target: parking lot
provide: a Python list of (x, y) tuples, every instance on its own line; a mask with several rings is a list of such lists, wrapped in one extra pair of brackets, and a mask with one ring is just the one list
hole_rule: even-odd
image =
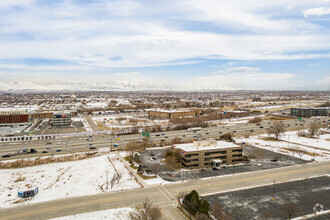
[[(266, 186), (243, 190), (206, 196), (205, 199), (212, 205), (220, 204), (225, 212), (233, 219), (238, 219), (242, 220), (247, 219), (288, 219), (289, 212), (293, 213), (292, 217), (296, 217), (311, 214), (315, 211), (329, 210), (330, 206), (330, 192), (329, 187), (330, 177), (327, 176), (320, 177), (284, 183), (275, 184), (274, 192), (275, 198), (273, 201), (273, 185)], [(330, 215), (329, 214), (313, 218), (311, 219), (329, 219)]]
[(72, 122), (70, 127), (51, 127), (50, 124), (50, 120), (48, 121), (43, 121), (34, 132), (35, 135), (50, 134), (56, 134), (73, 133), (82, 132), (86, 131), (82, 122), (80, 121), (74, 121)]
[(301, 160), (301, 159), (262, 149), (251, 146), (244, 146), (242, 153), (251, 155), (257, 149), (259, 154), (263, 155), (258, 161), (254, 160), (237, 164), (229, 165), (225, 165), (219, 170), (213, 170), (212, 168), (204, 169), (186, 170), (179, 172), (173, 172), (171, 176), (169, 169), (166, 166), (163, 161), (165, 153), (168, 148), (159, 148), (152, 150), (147, 150), (141, 153), (140, 159), (143, 166), (146, 167), (145, 169), (150, 171), (149, 167), (156, 163), (161, 165), (160, 171), (158, 175), (162, 178), (167, 181), (175, 182), (179, 181), (203, 178), (226, 175), (240, 173), (245, 172), (249, 172), (288, 166), (296, 164), (306, 163), (308, 161)]

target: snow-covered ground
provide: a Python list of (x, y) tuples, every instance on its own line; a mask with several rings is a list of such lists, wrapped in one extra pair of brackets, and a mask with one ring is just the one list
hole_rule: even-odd
[[(292, 131), (288, 132), (285, 132), (285, 135), (281, 136), (279, 141), (266, 140), (262, 138), (270, 137), (266, 134), (258, 136), (251, 136), (248, 138), (236, 138), (237, 143), (243, 142), (262, 148), (273, 151), (303, 159), (304, 160), (309, 160), (314, 159), (317, 161), (321, 161), (330, 160), (330, 141), (325, 140), (329, 138), (329, 134), (320, 135), (318, 138), (314, 138), (298, 137), (298, 136), (296, 131)], [(299, 154), (295, 151), (298, 150), (302, 150), (308, 152)], [(295, 143), (289, 143), (285, 141), (289, 141), (288, 140)], [(324, 149), (325, 150), (313, 148), (315, 147)]]
[(298, 137), (297, 132), (286, 132), (286, 134), (285, 135), (280, 137), (281, 140), (283, 140), (287, 141), (301, 144), (311, 146), (325, 149), (330, 150), (330, 141), (327, 140), (330, 140), (330, 134), (327, 134), (321, 135), (318, 137), (312, 138), (302, 137)]
[(119, 208), (117, 209), (111, 209), (93, 212), (67, 216), (58, 218), (54, 218), (54, 220), (85, 220), (98, 219), (117, 220), (128, 220), (129, 218), (130, 213), (135, 212), (136, 212), (136, 210), (131, 208)]
[[(6, 208), (22, 204), (35, 203), (69, 197), (89, 195), (100, 193), (106, 190), (106, 171), (108, 171), (109, 182), (116, 172), (106, 155), (77, 161), (54, 163), (31, 167), (12, 169), (4, 169), (0, 170), (0, 192), (0, 208)], [(119, 181), (115, 183), (112, 189), (109, 187), (108, 191), (119, 191), (129, 189), (139, 188), (140, 186), (136, 181), (129, 173), (123, 164), (119, 160), (115, 154), (108, 154), (121, 177)], [(32, 200), (24, 200), (18, 197), (17, 196), (17, 192), (22, 191), (31, 190), (39, 186), (39, 192)], [(18, 181), (20, 177), (22, 181)]]

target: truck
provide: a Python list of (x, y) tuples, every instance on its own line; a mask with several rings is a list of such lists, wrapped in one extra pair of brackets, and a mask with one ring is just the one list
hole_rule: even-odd
[(194, 127), (192, 128), (188, 128), (187, 130), (188, 132), (193, 131), (198, 131), (202, 129), (201, 127)]

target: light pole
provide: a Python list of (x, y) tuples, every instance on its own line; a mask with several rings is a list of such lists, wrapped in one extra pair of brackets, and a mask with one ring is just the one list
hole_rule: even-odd
[(107, 189), (108, 191), (108, 172), (110, 171), (106, 171), (106, 179)]
[(275, 199), (275, 180), (273, 180), (273, 202)]

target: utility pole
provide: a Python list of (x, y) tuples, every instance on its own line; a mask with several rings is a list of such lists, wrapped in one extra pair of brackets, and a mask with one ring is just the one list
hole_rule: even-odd
[(106, 179), (107, 189), (108, 191), (108, 171), (106, 171)]
[(275, 180), (273, 180), (273, 200), (275, 200)]

